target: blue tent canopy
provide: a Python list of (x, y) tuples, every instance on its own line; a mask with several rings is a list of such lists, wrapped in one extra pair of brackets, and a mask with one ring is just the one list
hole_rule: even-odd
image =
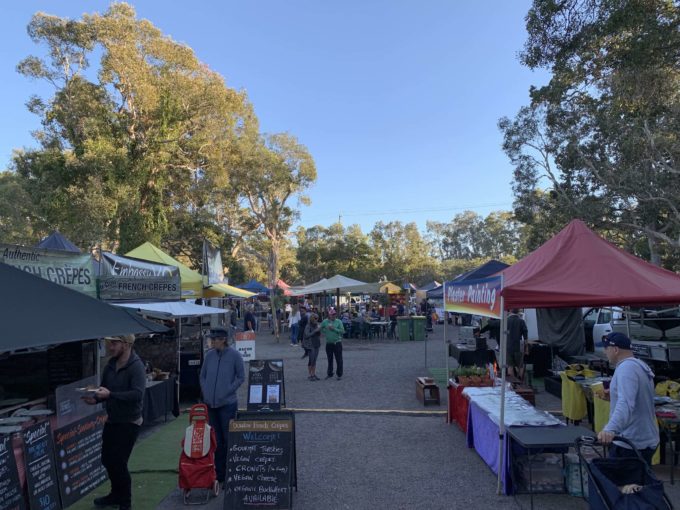
[(76, 253), (82, 253), (82, 251), (69, 240), (59, 232), (55, 230), (48, 236), (41, 240), (36, 247), (38, 248), (64, 251)]
[(262, 294), (270, 292), (270, 289), (264, 285), (252, 278), (250, 281), (244, 284), (238, 285), (235, 287), (248, 291)]

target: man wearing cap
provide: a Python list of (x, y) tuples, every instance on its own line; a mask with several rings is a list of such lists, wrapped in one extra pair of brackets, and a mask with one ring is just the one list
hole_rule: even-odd
[(659, 443), (659, 435), (654, 406), (654, 374), (647, 364), (634, 357), (631, 347), (631, 341), (625, 334), (618, 332), (611, 332), (603, 340), (606, 355), (610, 364), (616, 367), (610, 386), (610, 412), (609, 421), (598, 435), (598, 440), (605, 444), (610, 444), (610, 457), (628, 457), (636, 455), (625, 443), (612, 442), (615, 435), (630, 440), (650, 466), (652, 457)]
[(244, 368), (242, 356), (236, 349), (228, 346), (228, 331), (223, 328), (212, 328), (208, 336), (211, 340), (212, 348), (206, 352), (200, 374), (200, 384), (204, 402), (208, 405), (209, 422), (215, 431), (217, 442), (217, 448), (215, 454), (215, 463), (217, 480), (224, 483), (226, 471), (227, 442), (229, 423), (236, 415), (238, 405), (236, 392), (244, 381)]
[(335, 309), (331, 307), (328, 312), (328, 318), (323, 321), (321, 325), (321, 332), (324, 336), (326, 341), (326, 351), (328, 362), (327, 375), (326, 379), (332, 378), (334, 370), (333, 360), (334, 358), (337, 366), (336, 374), (337, 380), (341, 380), (343, 373), (342, 340), (345, 331), (342, 321), (338, 319)]
[(106, 337), (108, 352), (112, 356), (102, 372), (101, 386), (95, 391), (93, 396), (82, 398), (89, 404), (104, 402), (108, 418), (103, 429), (101, 461), (107, 472), (111, 483), (111, 491), (108, 495), (95, 499), (93, 503), (98, 507), (117, 506), (121, 510), (131, 509), (131, 478), (127, 464), (138, 435), (142, 422), (142, 410), (144, 393), (146, 386), (146, 374), (143, 362), (133, 350), (135, 335), (123, 335), (118, 337)]

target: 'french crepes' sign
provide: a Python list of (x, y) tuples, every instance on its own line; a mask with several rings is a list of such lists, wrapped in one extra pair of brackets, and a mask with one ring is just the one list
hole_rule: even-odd
[(79, 291), (92, 297), (97, 297), (96, 281), (90, 254), (82, 254), (5, 244), (0, 244), (0, 262), (4, 263), (68, 288)]
[(476, 280), (470, 280), (462, 282), (444, 282), (444, 290), (445, 310), (449, 312), (454, 312), (478, 315), (487, 317), (500, 318), (502, 312), (500, 302), (501, 298), (502, 280), (500, 276)]

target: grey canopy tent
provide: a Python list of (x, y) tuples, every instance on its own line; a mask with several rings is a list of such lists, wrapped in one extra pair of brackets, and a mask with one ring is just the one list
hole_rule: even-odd
[(161, 333), (167, 331), (166, 327), (144, 319), (134, 312), (115, 307), (76, 291), (64, 287), (5, 264), (0, 263), (0, 288), (3, 292), (0, 296), (0, 352), (4, 352), (126, 334), (144, 334)]

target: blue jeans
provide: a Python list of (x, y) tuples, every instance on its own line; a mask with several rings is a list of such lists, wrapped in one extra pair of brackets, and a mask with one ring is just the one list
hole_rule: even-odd
[(238, 403), (234, 402), (217, 408), (208, 407), (209, 417), (209, 424), (215, 431), (217, 443), (217, 448), (215, 454), (215, 464), (217, 479), (219, 481), (224, 481), (226, 473), (226, 461), (228, 446), (228, 436), (229, 422), (236, 417), (236, 413), (238, 408)]
[(299, 325), (300, 324), (296, 323), (291, 326), (290, 331), (290, 336), (292, 345), (293, 344), (297, 344), (298, 331)]

